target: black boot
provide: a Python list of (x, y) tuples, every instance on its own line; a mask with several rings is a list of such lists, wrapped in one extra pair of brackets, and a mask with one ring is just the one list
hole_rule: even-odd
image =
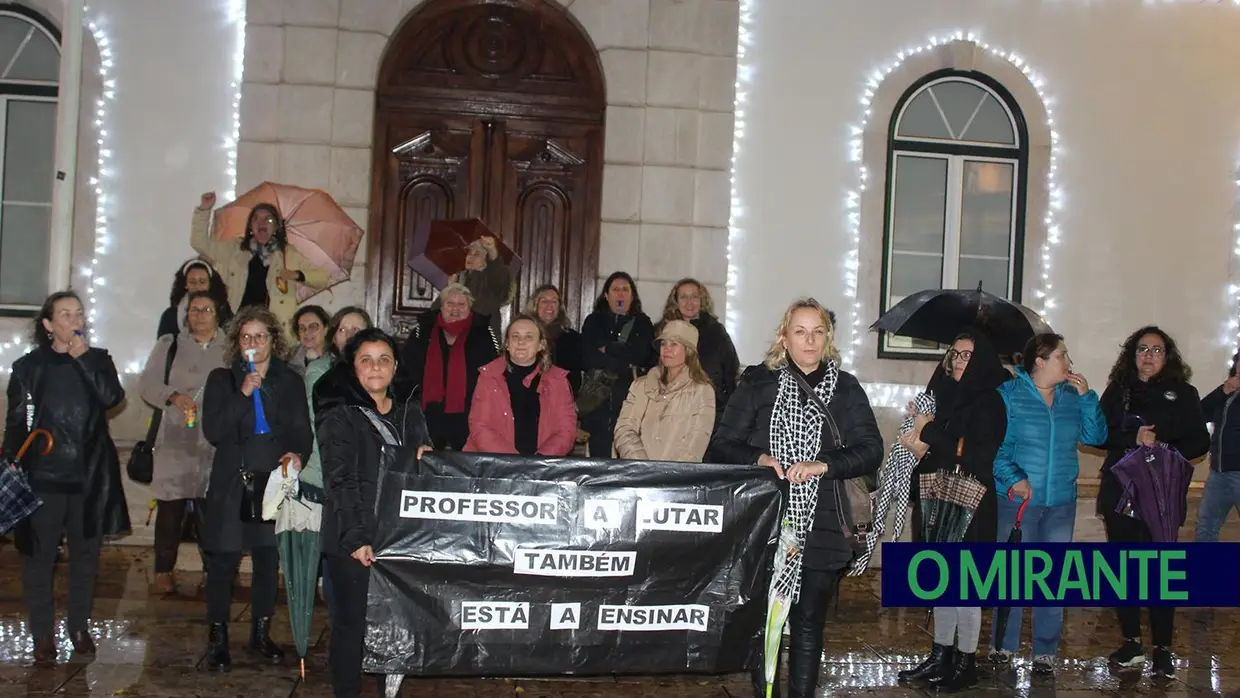
[(207, 654), (207, 666), (210, 671), (229, 672), (231, 665), (227, 625), (220, 623), (214, 623), (210, 625)]
[(954, 692), (974, 687), (977, 683), (978, 679), (976, 668), (976, 653), (955, 652), (956, 658), (949, 675), (934, 683), (938, 690), (945, 692)]
[(274, 664), (282, 663), (285, 652), (269, 638), (271, 617), (254, 617), (249, 649), (263, 658)]
[(953, 647), (934, 643), (930, 654), (924, 661), (912, 669), (900, 671), (898, 677), (900, 681), (911, 682), (932, 681), (949, 676), (952, 666)]

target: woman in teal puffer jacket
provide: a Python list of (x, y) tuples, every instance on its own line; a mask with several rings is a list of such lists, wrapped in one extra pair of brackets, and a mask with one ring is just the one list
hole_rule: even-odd
[[(999, 387), (1008, 415), (1007, 433), (994, 462), (995, 489), (999, 496), (997, 538), (1005, 543), (1013, 527), (1020, 503), (1029, 499), (1022, 521), (1023, 543), (1070, 542), (1074, 534), (1079, 466), (1077, 445), (1102, 445), (1107, 439), (1107, 423), (1097, 393), (1089, 388), (1086, 378), (1071, 371), (1071, 362), (1062, 335), (1043, 334), (1033, 337), (1026, 346), (1013, 377)], [(1063, 608), (1037, 607), (1032, 614), (1034, 673), (1052, 674), (1063, 623)], [(992, 636), (991, 662), (1007, 663), (1019, 645), (1024, 609), (1013, 608), (1003, 638)]]

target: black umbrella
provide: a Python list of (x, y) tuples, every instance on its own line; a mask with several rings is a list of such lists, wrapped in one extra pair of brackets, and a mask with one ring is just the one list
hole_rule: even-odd
[[(998, 607), (995, 611), (994, 623), (996, 631), (995, 635), (996, 639), (995, 645), (997, 650), (1003, 651), (1003, 640), (1007, 624), (1012, 608), (1008, 607)], [(1032, 497), (1032, 490), (1021, 504), (1018, 509), (1013, 528), (1008, 539), (1009, 544), (1020, 543), (1022, 538), (1021, 522), (1027, 506)], [(1012, 495), (1009, 490), (1008, 497), (1012, 500)]]
[(985, 332), (1001, 354), (1009, 355), (1021, 351), (1026, 343), (1033, 335), (1053, 331), (1038, 313), (1024, 306), (984, 291), (979, 283), (977, 290), (945, 289), (931, 289), (920, 291), (905, 298), (876, 321), (869, 329), (886, 331), (895, 335), (945, 344), (951, 343), (965, 328), (975, 327)]

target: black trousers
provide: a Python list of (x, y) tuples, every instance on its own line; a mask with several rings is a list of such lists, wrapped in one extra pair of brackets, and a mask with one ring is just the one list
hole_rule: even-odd
[(338, 698), (351, 698), (361, 695), (362, 666), (370, 569), (346, 554), (329, 554), (327, 562), (332, 585), (335, 609), (332, 622), (331, 642), (329, 653), (334, 694)]
[[(243, 553), (239, 552), (212, 552), (207, 555), (206, 595), (208, 622), (214, 624), (225, 624), (229, 622), (233, 588)], [(253, 618), (267, 618), (274, 615), (277, 592), (279, 560), (278, 551), (276, 547), (256, 547), (250, 551), (253, 573), (251, 600)]]
[[(1103, 517), (1108, 542), (1127, 542), (1150, 543), (1152, 539), (1144, 522), (1112, 511), (1103, 510)], [(1152, 640), (1154, 646), (1171, 647), (1174, 629), (1174, 607), (1149, 607), (1149, 612)], [(1141, 622), (1141, 607), (1120, 607), (1116, 609), (1124, 638), (1133, 638), (1139, 641), (1142, 637)]]
[[(828, 610), (838, 593), (841, 572), (827, 572), (803, 569), (799, 600), (791, 606), (788, 620), (790, 627), (788, 658), (789, 680), (787, 696), (791, 698), (810, 698), (814, 696), (820, 669), (820, 660), (824, 642), (824, 628)], [(763, 665), (761, 662), (752, 676), (756, 698), (765, 698), (765, 681)], [(782, 663), (782, 656), (776, 668), (776, 684), (773, 694), (774, 698), (780, 698), (782, 694), (778, 683), (779, 667)]]
[[(158, 501), (155, 521), (154, 540), (155, 562), (155, 573), (166, 573), (174, 571), (180, 544), (183, 539), (187, 523), (197, 531), (202, 529), (202, 512), (204, 505), (204, 499), (181, 499), (177, 500)], [(206, 560), (204, 555), (204, 570), (206, 570)]]
[(67, 536), (69, 557), (68, 573), (67, 625), (70, 633), (86, 630), (92, 610), (101, 544), (99, 535), (89, 539), (84, 536), (83, 519), (85, 494), (38, 493), (44, 504), (30, 516), (32, 554), (22, 559), (22, 583), (31, 634), (36, 638), (49, 638), (54, 635), (55, 617), (53, 582), (55, 565), (62, 536)]

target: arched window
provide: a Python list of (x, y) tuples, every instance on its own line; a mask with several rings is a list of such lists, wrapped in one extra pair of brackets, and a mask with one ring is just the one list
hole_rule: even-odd
[[(927, 75), (912, 86), (897, 103), (890, 124), (883, 267), (883, 312), (914, 292), (930, 288), (983, 288), (992, 294), (1018, 300), (1020, 295), (1028, 153), (1028, 137), (1023, 116), (1011, 95), (996, 81), (981, 73), (946, 70)], [(879, 346), (879, 358), (930, 358), (942, 354), (943, 346), (884, 334)]]
[(60, 63), (60, 34), (52, 24), (32, 10), (16, 4), (2, 3), (0, 7), (0, 313), (37, 309), (48, 292), (50, 237)]

